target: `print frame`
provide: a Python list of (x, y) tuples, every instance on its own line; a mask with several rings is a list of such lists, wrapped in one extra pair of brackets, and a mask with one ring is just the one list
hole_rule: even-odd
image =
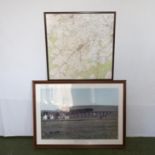
[(32, 81), (33, 91), (33, 143), (35, 148), (122, 148), (125, 146), (126, 128), (126, 80), (115, 80), (111, 81), (99, 80), (53, 80), (49, 81)]
[(106, 11), (102, 12), (100, 11), (92, 12), (88, 12), (82, 11), (84, 12), (44, 12), (45, 37), (46, 51), (47, 70), (47, 74), (48, 80), (67, 79), (98, 79), (111, 80), (113, 79), (114, 65), (115, 36), (116, 12), (112, 11)]

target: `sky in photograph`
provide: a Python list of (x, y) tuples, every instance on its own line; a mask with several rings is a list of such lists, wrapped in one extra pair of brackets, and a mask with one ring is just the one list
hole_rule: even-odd
[(45, 89), (41, 89), (40, 102), (41, 100), (41, 109), (44, 110), (53, 110), (62, 109), (60, 110), (66, 109), (72, 106), (92, 105), (118, 105), (118, 88), (76, 88), (67, 88), (63, 89), (51, 88), (43, 88)]
[(75, 105), (118, 105), (118, 89), (116, 88), (98, 88), (94, 89), (72, 89), (72, 93), (74, 104)]

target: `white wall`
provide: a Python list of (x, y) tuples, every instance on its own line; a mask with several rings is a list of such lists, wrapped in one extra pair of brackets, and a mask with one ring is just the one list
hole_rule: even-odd
[(46, 64), (44, 31), (43, 12), (50, 11), (117, 11), (116, 34), (115, 59), (115, 66), (114, 79), (127, 79), (127, 136), (155, 136), (155, 85), (155, 60), (155, 45), (154, 41), (155, 31), (155, 22), (154, 18), (155, 12), (154, 8), (155, 4), (154, 0), (116, 0), (38, 0), (0, 0), (0, 135), (10, 136), (11, 135), (32, 135), (32, 116), (31, 81), (46, 79)]

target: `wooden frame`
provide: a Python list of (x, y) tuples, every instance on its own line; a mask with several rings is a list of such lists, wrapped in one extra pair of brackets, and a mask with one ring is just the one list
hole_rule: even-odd
[(50, 81), (33, 81), (33, 103), (34, 125), (34, 146), (37, 148), (45, 148), (49, 147), (54, 148), (121, 148), (125, 145), (125, 141), (126, 111), (126, 80), (120, 80), (109, 81), (101, 80), (52, 80)]
[(45, 34), (46, 45), (47, 65), (47, 72), (48, 80), (67, 79), (98, 79), (111, 80), (113, 79), (114, 61), (115, 32), (116, 12), (44, 12)]

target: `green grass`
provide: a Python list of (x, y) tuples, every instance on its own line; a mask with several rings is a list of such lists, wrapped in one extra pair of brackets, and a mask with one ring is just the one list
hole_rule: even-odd
[(34, 149), (32, 143), (32, 137), (18, 137), (6, 138), (0, 137), (0, 155), (86, 155), (84, 154), (91, 155), (154, 155), (155, 153), (155, 138), (127, 138), (126, 141), (126, 147), (123, 149)]

